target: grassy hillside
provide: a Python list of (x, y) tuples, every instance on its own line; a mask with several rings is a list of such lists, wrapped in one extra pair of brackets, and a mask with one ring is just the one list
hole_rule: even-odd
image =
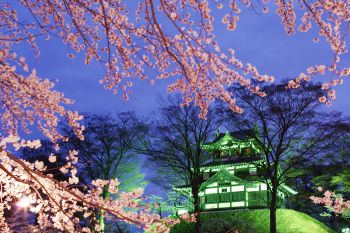
[[(269, 210), (236, 210), (238, 211), (222, 212), (213, 212), (202, 214), (202, 233), (221, 233), (231, 232), (235, 229), (239, 230), (240, 233), (269, 233)], [(277, 212), (277, 231), (281, 233), (335, 233), (333, 231), (317, 220), (303, 213), (287, 209), (279, 209)], [(182, 223), (173, 227), (170, 233), (187, 233), (194, 232), (194, 223)]]

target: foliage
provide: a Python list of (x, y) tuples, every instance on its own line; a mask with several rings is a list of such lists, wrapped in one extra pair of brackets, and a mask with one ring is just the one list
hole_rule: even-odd
[[(350, 165), (349, 154), (348, 152), (350, 147), (349, 133), (347, 130), (342, 136), (338, 138), (338, 141), (334, 147), (333, 147), (331, 152), (322, 157), (319, 161), (314, 161), (315, 165), (313, 166), (319, 166), (314, 170), (318, 170), (318, 173), (313, 174), (312, 182), (314, 186), (314, 188), (318, 187), (322, 187), (325, 189), (332, 190), (348, 195), (350, 194), (350, 186), (349, 182), (350, 178), (350, 174), (349, 165)], [(325, 171), (326, 169), (327, 173), (321, 172), (319, 171)]]
[[(265, 233), (269, 232), (269, 210), (235, 210), (237, 211), (219, 212), (202, 213), (202, 232), (212, 232), (221, 233), (232, 232), (236, 229), (240, 232), (245, 233), (254, 232)], [(327, 228), (324, 224), (305, 214), (293, 210), (285, 209), (277, 209), (277, 232), (284, 233), (308, 233), (312, 232), (325, 233), (334, 233), (331, 229)], [(193, 224), (189, 223), (181, 223), (174, 226), (171, 231), (173, 233), (187, 233), (194, 232)]]
[(345, 167), (347, 168), (342, 169), (336, 176), (332, 177), (331, 182), (334, 185), (336, 185), (340, 193), (341, 192), (346, 193), (350, 193), (350, 169), (349, 167)]
[(180, 202), (178, 201), (182, 198), (180, 194), (176, 192), (172, 191), (168, 191), (167, 194), (165, 198), (160, 196), (154, 195), (149, 195), (148, 194), (147, 199), (150, 203), (150, 207), (154, 213), (155, 213), (162, 217), (167, 215), (174, 216), (177, 214), (176, 211), (175, 203)]
[(180, 222), (180, 223), (173, 226), (170, 232), (173, 233), (186, 233), (195, 232), (195, 227), (193, 223), (184, 222)]
[(348, 199), (350, 190), (347, 184), (348, 179), (346, 175), (349, 168), (349, 138), (348, 133), (346, 130), (343, 135), (340, 136), (332, 147), (327, 153), (323, 153), (319, 156), (296, 166), (286, 173), (286, 183), (299, 192), (299, 194), (293, 197), (288, 199), (288, 207), (305, 213), (323, 222), (334, 229), (339, 229), (342, 224), (347, 224), (345, 220), (340, 216), (328, 211), (325, 214), (325, 208), (321, 205), (316, 205), (310, 201), (309, 197), (315, 195), (315, 191), (320, 185), (325, 190), (333, 190), (337, 193), (342, 193), (344, 199)]

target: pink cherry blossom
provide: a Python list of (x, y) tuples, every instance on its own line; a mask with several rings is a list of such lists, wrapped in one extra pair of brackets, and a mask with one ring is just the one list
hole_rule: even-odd
[[(323, 193), (323, 197), (319, 197), (311, 196), (310, 199), (311, 199), (313, 203), (324, 206), (329, 210), (333, 212), (338, 215), (343, 213), (346, 209), (350, 209), (350, 201), (344, 201), (344, 200), (341, 194), (337, 194), (328, 190), (327, 190)], [(321, 187), (317, 187), (318, 191), (322, 192), (323, 188)]]

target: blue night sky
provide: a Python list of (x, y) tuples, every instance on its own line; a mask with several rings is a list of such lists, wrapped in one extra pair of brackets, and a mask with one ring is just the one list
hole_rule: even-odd
[[(311, 65), (318, 64), (329, 64), (332, 58), (330, 50), (325, 42), (313, 43), (312, 39), (316, 34), (312, 32), (306, 33), (298, 33), (293, 36), (286, 36), (278, 16), (274, 12), (266, 15), (259, 14), (250, 9), (243, 9), (237, 29), (233, 32), (227, 31), (221, 21), (221, 16), (216, 18), (216, 35), (223, 52), (231, 47), (235, 49), (238, 58), (245, 62), (249, 62), (256, 66), (261, 73), (271, 74), (275, 76), (277, 80), (294, 77)], [(145, 115), (157, 109), (157, 96), (166, 94), (166, 86), (173, 80), (158, 80), (154, 86), (150, 86), (147, 81), (135, 81), (132, 94), (128, 102), (123, 101), (120, 95), (113, 95), (110, 91), (106, 90), (97, 81), (103, 77), (102, 68), (96, 64), (86, 66), (83, 62), (82, 54), (77, 55), (76, 59), (71, 60), (67, 58), (68, 49), (60, 40), (51, 40), (47, 41), (38, 39), (41, 50), (41, 55), (38, 61), (29, 56), (29, 51), (24, 51), (31, 68), (36, 68), (41, 77), (60, 80), (56, 86), (57, 90), (64, 92), (66, 97), (73, 99), (77, 102), (69, 108), (84, 112), (100, 113), (133, 110), (141, 115)], [(349, 114), (350, 101), (348, 101), (350, 94), (348, 90), (349, 82), (345, 81), (343, 85), (337, 88), (337, 99), (327, 111), (337, 110)], [(350, 55), (343, 62), (349, 64)], [(275, 10), (270, 8), (270, 12)]]

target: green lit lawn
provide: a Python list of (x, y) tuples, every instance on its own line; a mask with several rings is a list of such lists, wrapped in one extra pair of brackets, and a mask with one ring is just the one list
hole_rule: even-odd
[[(216, 212), (207, 213), (202, 215), (202, 232), (218, 233), (225, 232), (232, 232), (232, 229), (237, 229), (242, 233), (269, 233), (269, 210), (236, 210), (238, 211), (222, 212)], [(277, 231), (281, 233), (329, 233), (334, 232), (327, 227), (322, 223), (307, 215), (293, 210), (281, 209), (277, 213)], [(171, 233), (189, 233), (194, 231), (193, 224), (183, 223), (176, 226), (172, 229)]]

